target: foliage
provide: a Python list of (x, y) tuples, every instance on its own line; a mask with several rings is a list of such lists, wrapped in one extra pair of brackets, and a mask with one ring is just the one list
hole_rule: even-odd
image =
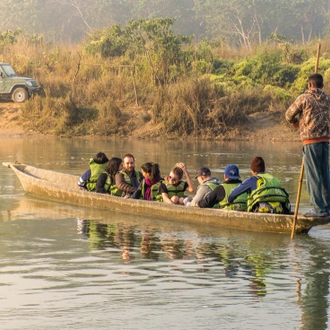
[[(91, 41), (86, 45), (85, 50), (94, 55), (98, 50), (103, 58), (125, 56), (136, 63), (137, 67), (142, 65), (147, 66), (152, 78), (154, 84), (166, 84), (174, 75), (171, 74), (171, 69), (173, 65), (179, 67), (186, 62), (187, 58), (186, 54), (182, 49), (182, 45), (191, 43), (191, 38), (180, 35), (174, 35), (172, 28), (175, 19), (164, 18), (164, 19), (157, 18), (152, 20), (142, 19), (130, 21), (126, 27), (122, 27), (118, 25), (113, 26), (103, 31), (99, 31), (95, 34), (91, 36)], [(141, 56), (144, 60), (144, 64), (142, 61)]]
[(17, 41), (18, 36), (22, 33), (22, 31), (21, 29), (18, 29), (14, 30), (7, 30), (1, 33), (0, 36), (0, 51), (2, 51), (5, 46), (8, 45), (16, 43)]
[(312, 1), (302, 0), (253, 0), (249, 1), (243, 0), (138, 0), (0, 0), (0, 10), (2, 17), (0, 24), (0, 32), (21, 28), (29, 34), (44, 34), (47, 41), (58, 43), (78, 42), (88, 35), (106, 27), (116, 25), (123, 25), (132, 20), (144, 19), (149, 20), (170, 18), (175, 20), (173, 27), (178, 34), (187, 35), (195, 35), (197, 40), (204, 38), (226, 41), (229, 45), (242, 46), (251, 50), (255, 44), (260, 45), (268, 40), (270, 35), (282, 36), (288, 40), (293, 41), (298, 40), (305, 44), (316, 38), (329, 34), (329, 4), (327, 0), (316, 0)]
[[(18, 35), (13, 43), (9, 42), (0, 54), (2, 60), (10, 63), (19, 75), (34, 76), (42, 86), (45, 93), (45, 97), (36, 97), (23, 104), (23, 118), (26, 128), (41, 132), (62, 135), (117, 135), (124, 136), (139, 128), (144, 131), (144, 125), (163, 127), (158, 133), (169, 136), (221, 137), (236, 129), (246, 126), (250, 116), (264, 112), (275, 113), (278, 118), (284, 118), (282, 113), (292, 99), (305, 89), (307, 78), (315, 69), (315, 44), (307, 45), (290, 45), (289, 54), (304, 54), (296, 64), (288, 60), (288, 48), (279, 43), (262, 45), (247, 53), (244, 46), (233, 57), (233, 52), (222, 52), (222, 43), (203, 41), (199, 44), (186, 46), (183, 39), (172, 32), (173, 20), (164, 19), (131, 21), (124, 27), (118, 26), (105, 30), (99, 30), (90, 41), (79, 46), (61, 46), (48, 44), (36, 36)], [(330, 84), (330, 62), (325, 55), (319, 60), (319, 72), (324, 74), (325, 84)], [(110, 47), (105, 41), (108, 37), (114, 47)]]

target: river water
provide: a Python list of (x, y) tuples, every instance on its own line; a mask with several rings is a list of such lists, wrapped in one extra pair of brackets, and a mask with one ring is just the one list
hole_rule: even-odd
[[(24, 193), (18, 179), (12, 171), (2, 166), (0, 173), (0, 311), (1, 329), (244, 329), (326, 329), (328, 325), (329, 301), (330, 225), (313, 228), (308, 235), (298, 235), (291, 241), (289, 235), (250, 232), (176, 223), (153, 218), (152, 214), (145, 218), (89, 209), (84, 206), (72, 206), (35, 198)], [(264, 143), (193, 141), (188, 142), (175, 140), (168, 141), (46, 138), (39, 139), (0, 137), (0, 161), (18, 161), (42, 168), (80, 175), (86, 170), (89, 158), (99, 151), (104, 151), (109, 158), (129, 152), (135, 155), (138, 169), (144, 161), (154, 161), (160, 164), (162, 175), (166, 174), (177, 161), (185, 162), (191, 175), (201, 165), (209, 166), (213, 174), (222, 178), (224, 167), (231, 162), (239, 165), (242, 178), (249, 176), (248, 166), (252, 157), (259, 155), (265, 158), (267, 170), (281, 179), (294, 205), (298, 183), (301, 161), (301, 145), (297, 143)], [(301, 200), (301, 211), (310, 208), (304, 185)]]

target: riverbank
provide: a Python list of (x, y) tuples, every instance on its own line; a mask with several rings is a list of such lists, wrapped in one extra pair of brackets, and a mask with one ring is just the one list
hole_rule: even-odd
[[(215, 137), (215, 139), (253, 141), (276, 141), (280, 142), (293, 141), (300, 141), (298, 132), (293, 130), (283, 119), (284, 114), (277, 112), (271, 111), (269, 112), (255, 113), (247, 117), (246, 123), (242, 127), (238, 127), (228, 132), (226, 135)], [(41, 135), (40, 132), (25, 129), (21, 116), (22, 113), (20, 104), (9, 102), (0, 102), (0, 136), (36, 136)], [(131, 137), (138, 138), (153, 138), (164, 137), (163, 132), (163, 127), (161, 123), (156, 125), (149, 122), (132, 131)], [(171, 135), (167, 138), (173, 138)]]

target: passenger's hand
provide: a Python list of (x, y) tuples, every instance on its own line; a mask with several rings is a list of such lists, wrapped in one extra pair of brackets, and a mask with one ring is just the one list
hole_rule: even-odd
[(185, 197), (183, 203), (185, 206), (189, 201), (190, 203), (192, 201), (192, 197)]
[(176, 168), (177, 167), (181, 168), (185, 173), (187, 170), (185, 163), (181, 162), (180, 162), (176, 164)]

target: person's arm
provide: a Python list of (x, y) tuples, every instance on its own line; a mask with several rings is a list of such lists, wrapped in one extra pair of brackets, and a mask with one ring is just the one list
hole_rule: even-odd
[(116, 187), (120, 190), (126, 193), (131, 194), (135, 192), (138, 189), (126, 183), (124, 179), (124, 175), (120, 172), (116, 174), (115, 179)]
[(96, 193), (107, 193), (109, 192), (105, 190), (104, 187), (105, 184), (108, 176), (107, 173), (101, 173), (98, 178), (97, 180), (96, 187)]
[(304, 100), (303, 94), (297, 98), (288, 109), (285, 114), (285, 119), (295, 127), (298, 125), (299, 121), (299, 120), (297, 117), (301, 114), (302, 110), (302, 107)]
[(212, 191), (203, 199), (197, 203), (197, 206), (201, 208), (211, 208), (216, 204), (223, 200), (224, 199), (226, 194), (224, 189), (223, 186), (219, 185)]
[(159, 189), (159, 193), (161, 194), (163, 201), (163, 202), (167, 203), (174, 204), (173, 201), (169, 198), (168, 194), (168, 190), (165, 184), (163, 183), (161, 183)]
[(254, 190), (256, 187), (256, 181), (259, 179), (255, 176), (253, 176), (245, 180), (239, 185), (233, 189), (228, 197), (228, 202), (231, 203), (235, 200), (236, 197), (246, 192)]
[(77, 183), (80, 187), (85, 188), (86, 183), (87, 183), (91, 176), (91, 171), (89, 168), (88, 171), (87, 169), (79, 179)]
[(162, 196), (163, 202), (167, 203), (174, 204), (174, 203), (169, 197), (167, 193), (162, 193)]
[(204, 198), (204, 196), (210, 192), (210, 188), (206, 185), (201, 185), (197, 190), (196, 194), (191, 201), (186, 203), (185, 205), (188, 206), (194, 206), (200, 201)]
[(192, 180), (189, 174), (186, 166), (185, 163), (180, 162), (182, 163), (177, 163), (176, 166), (181, 168), (183, 171), (186, 177), (186, 180), (188, 184), (188, 186), (186, 190), (189, 192), (193, 192), (194, 190), (194, 185)]

